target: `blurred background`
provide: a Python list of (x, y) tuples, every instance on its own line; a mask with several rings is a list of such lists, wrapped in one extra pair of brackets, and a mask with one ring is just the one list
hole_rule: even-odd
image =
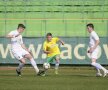
[(95, 26), (96, 31), (98, 32), (99, 36), (105, 37), (108, 36), (108, 0), (0, 0), (0, 36), (3, 36), (7, 34), (8, 32), (17, 28), (17, 24), (19, 23), (23, 23), (26, 25), (26, 29), (24, 35), (26, 37), (38, 37), (45, 36), (46, 33), (49, 32), (53, 33), (55, 36), (74, 37), (83, 37), (87, 36), (86, 27), (84, 26), (88, 23), (93, 23)]
[(87, 31), (86, 30), (86, 24), (89, 23), (93, 23), (95, 27), (95, 29), (99, 36), (101, 41), (100, 46), (100, 54), (98, 60), (99, 63), (104, 64), (108, 64), (108, 13), (108, 0), (0, 0), (0, 51), (0, 59), (1, 63), (18, 63), (18, 61), (13, 58), (11, 53), (9, 51), (10, 44), (9, 39), (4, 38), (9, 32), (16, 29), (18, 24), (21, 23), (25, 24), (26, 28), (25, 32), (23, 33), (24, 39), (26, 46), (32, 49), (32, 54), (33, 52), (34, 58), (38, 64), (43, 64), (44, 61), (45, 63), (45, 56), (42, 51), (42, 44), (45, 38), (46, 33), (50, 32), (55, 36), (61, 37), (65, 42), (68, 45), (64, 46), (60, 46), (61, 51), (61, 64), (90, 64), (91, 62), (88, 55), (87, 54), (87, 49), (89, 40), (88, 35), (89, 35)]
[[(95, 77), (99, 74), (94, 75), (96, 74), (95, 69), (91, 67), (91, 61), (88, 52), (87, 54), (89, 39), (89, 35), (86, 29), (86, 24), (91, 23), (93, 23), (95, 27), (95, 30), (98, 34), (100, 38), (99, 53), (97, 62), (103, 65), (108, 69), (108, 0), (0, 0), (0, 90), (108, 90), (108, 78), (99, 77)], [(26, 44), (26, 47), (30, 49), (33, 56), (40, 69), (42, 69), (43, 63), (46, 62), (46, 56), (43, 52), (43, 48), (42, 45), (45, 39), (45, 37), (46, 33), (50, 32), (55, 36), (59, 37), (65, 42), (64, 46), (59, 44), (60, 50), (61, 50), (60, 61), (60, 74), (58, 75), (54, 74), (54, 70), (53, 70), (55, 62), (51, 63), (52, 68), (48, 70), (48, 73), (46, 73), (46, 77), (36, 77), (36, 74), (31, 67), (30, 61), (26, 59), (26, 66), (24, 69), (21, 77), (17, 77), (15, 71), (16, 66), (20, 63), (17, 59), (16, 60), (10, 50), (11, 45), (10, 43), (10, 39), (6, 38), (5, 36), (11, 31), (17, 29), (17, 25), (22, 22), (26, 27), (26, 29), (23, 35), (24, 44)]]

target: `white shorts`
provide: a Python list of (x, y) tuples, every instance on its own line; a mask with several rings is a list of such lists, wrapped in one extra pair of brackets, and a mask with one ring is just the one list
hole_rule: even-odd
[(22, 49), (17, 50), (13, 49), (12, 50), (11, 49), (12, 53), (16, 59), (21, 60), (23, 58), (24, 58), (25, 55), (30, 53), (28, 52), (22, 48)]
[(98, 47), (90, 54), (92, 60), (93, 59), (97, 59), (98, 57), (99, 52), (99, 48)]

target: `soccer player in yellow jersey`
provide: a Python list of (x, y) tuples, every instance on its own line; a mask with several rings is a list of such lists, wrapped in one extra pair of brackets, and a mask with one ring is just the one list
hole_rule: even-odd
[(46, 40), (43, 45), (43, 50), (45, 54), (46, 52), (47, 56), (47, 63), (49, 63), (53, 62), (54, 59), (56, 61), (55, 66), (55, 74), (58, 74), (58, 69), (60, 61), (60, 50), (58, 46), (57, 42), (60, 42), (63, 46), (64, 44), (64, 42), (58, 38), (57, 37), (53, 38), (51, 33), (47, 33), (46, 38)]

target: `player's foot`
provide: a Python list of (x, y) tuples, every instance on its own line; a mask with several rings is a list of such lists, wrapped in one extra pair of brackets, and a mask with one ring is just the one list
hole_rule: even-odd
[(16, 68), (16, 72), (18, 76), (21, 76), (21, 71), (18, 71)]
[(45, 71), (43, 70), (39, 70), (38, 74), (36, 75), (41, 76), (45, 76)]
[(101, 73), (97, 73), (96, 75), (97, 77), (101, 77), (103, 75)]
[(106, 70), (105, 72), (104, 70), (104, 74), (103, 77), (106, 77), (108, 73), (108, 70)]
[(59, 74), (58, 71), (58, 69), (55, 69), (55, 73), (56, 75)]

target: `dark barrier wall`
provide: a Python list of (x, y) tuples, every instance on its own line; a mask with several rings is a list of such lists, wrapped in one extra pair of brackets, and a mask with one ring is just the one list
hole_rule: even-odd
[[(60, 38), (64, 40), (66, 44), (64, 46), (60, 45), (59, 46), (61, 50), (61, 64), (90, 64), (91, 60), (90, 62), (89, 54), (87, 53), (89, 38), (81, 37), (74, 38), (70, 37), (66, 38), (67, 37), (63, 38)], [(46, 61), (46, 56), (42, 51), (42, 44), (44, 40), (44, 38), (24, 38), (24, 41), (26, 45), (31, 51), (33, 54), (34, 58), (38, 64), (41, 64)], [(5, 38), (0, 38), (0, 64), (6, 64), (6, 63), (10, 64), (14, 64), (18, 63), (18, 60), (15, 59), (10, 51), (10, 40)], [(106, 37), (101, 37), (100, 40), (101, 40), (100, 47), (100, 53), (99, 53), (97, 62), (101, 63), (102, 64), (106, 64), (104, 65), (108, 64), (108, 38)], [(27, 59), (27, 63), (29, 64), (30, 63)]]

